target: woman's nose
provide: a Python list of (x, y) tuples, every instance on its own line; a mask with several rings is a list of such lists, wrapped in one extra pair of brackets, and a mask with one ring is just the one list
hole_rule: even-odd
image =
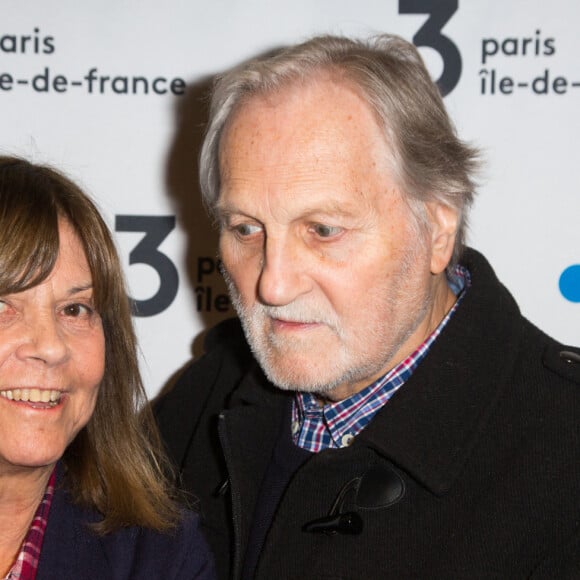
[(27, 329), (24, 334), (22, 342), (18, 349), (18, 357), (26, 359), (35, 359), (52, 366), (60, 363), (68, 357), (68, 349), (66, 341), (63, 335), (63, 331), (59, 326), (55, 316), (46, 314), (27, 321)]

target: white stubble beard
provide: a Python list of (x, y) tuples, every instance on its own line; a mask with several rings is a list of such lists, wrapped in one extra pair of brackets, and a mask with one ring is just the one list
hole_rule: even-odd
[[(402, 288), (417, 267), (417, 252), (409, 249), (401, 261), (401, 267), (396, 274), (397, 284), (390, 299), (386, 299), (388, 311), (393, 313), (400, 309), (411, 312), (413, 305), (419, 305), (411, 319), (398, 320), (398, 328), (387, 327), (388, 321), (383, 325), (363, 329), (355, 339), (357, 348), (349, 348), (345, 340), (346, 336), (339, 318), (329, 304), (302, 303), (295, 301), (287, 305), (275, 307), (257, 302), (249, 308), (243, 304), (240, 293), (224, 267), (223, 274), (235, 309), (240, 319), (248, 342), (259, 364), (270, 381), (281, 390), (309, 392), (321, 395), (328, 394), (341, 385), (352, 384), (369, 378), (369, 382), (382, 371), (386, 372), (388, 363), (421, 322), (432, 303), (429, 292), (419, 292), (420, 287)], [(311, 346), (307, 338), (280, 336), (269, 330), (269, 322), (272, 318), (306, 323), (311, 322), (323, 325), (325, 331), (333, 334), (339, 345), (328, 357), (302, 356), (305, 360), (299, 368), (285, 369), (276, 364), (276, 359), (287, 354), (291, 357), (293, 351), (304, 355)], [(381, 345), (380, 355), (366, 355), (363, 341)], [(368, 298), (371, 306), (385, 300), (385, 296), (371, 297)]]

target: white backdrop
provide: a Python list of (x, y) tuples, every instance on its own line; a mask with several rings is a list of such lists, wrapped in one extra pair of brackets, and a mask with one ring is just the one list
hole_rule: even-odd
[(577, 0), (490, 0), (486, 2), (443, 0), (165, 0), (0, 0), (0, 151), (56, 165), (81, 184), (95, 199), (115, 233), (133, 298), (139, 301), (142, 316), (135, 318), (142, 351), (142, 367), (148, 392), (151, 397), (198, 351), (204, 330), (232, 312), (215, 265), (216, 239), (201, 208), (197, 183), (197, 153), (203, 130), (207, 90), (212, 76), (251, 56), (322, 32), (362, 36), (384, 31), (397, 33), (418, 44), (433, 76), (445, 84), (446, 103), (462, 137), (484, 149), (486, 166), (473, 213), (468, 241), (486, 255), (530, 319), (562, 342), (580, 344), (580, 197), (578, 193), (580, 114), (580, 37), (577, 30), (580, 8)]

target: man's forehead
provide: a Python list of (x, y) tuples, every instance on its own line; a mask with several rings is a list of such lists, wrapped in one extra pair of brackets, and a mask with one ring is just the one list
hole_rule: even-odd
[[(223, 172), (232, 159), (243, 160), (246, 167), (276, 162), (282, 167), (286, 163), (321, 160), (330, 155), (336, 161), (346, 162), (356, 153), (367, 158), (376, 157), (375, 162), (392, 158), (391, 151), (383, 127), (379, 125), (373, 110), (360, 96), (346, 85), (330, 81), (319, 81), (293, 87), (277, 93), (254, 96), (238, 108), (226, 124), (220, 140), (219, 155), (220, 167)], [(320, 171), (326, 170), (321, 164)]]
[[(244, 96), (230, 114), (225, 124), (222, 136), (251, 120), (258, 118), (262, 121), (275, 121), (281, 117), (298, 119), (305, 118), (317, 118), (322, 119), (330, 117), (339, 125), (357, 121), (357, 117), (371, 118), (382, 132), (382, 127), (368, 101), (361, 90), (351, 81), (323, 71), (319, 77), (313, 76), (303, 80), (291, 81), (276, 89)], [(314, 123), (311, 128), (317, 129)], [(291, 130), (291, 126), (286, 127)]]

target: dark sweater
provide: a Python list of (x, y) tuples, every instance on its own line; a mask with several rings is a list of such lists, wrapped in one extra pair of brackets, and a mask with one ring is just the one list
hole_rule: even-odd
[(291, 406), (289, 405), (286, 419), (282, 422), (279, 434), (261, 486), (252, 520), (244, 563), (243, 580), (252, 580), (254, 572), (264, 540), (280, 500), (287, 486), (296, 471), (312, 453), (293, 444), (290, 426)]
[(142, 528), (128, 527), (104, 536), (99, 536), (90, 529), (90, 525), (103, 518), (95, 511), (82, 508), (72, 503), (69, 495), (64, 487), (60, 471), (58, 481), (50, 510), (37, 572), (36, 580), (212, 580), (216, 578), (213, 560), (199, 528), (197, 515), (185, 513), (181, 524), (172, 534), (163, 534)]

